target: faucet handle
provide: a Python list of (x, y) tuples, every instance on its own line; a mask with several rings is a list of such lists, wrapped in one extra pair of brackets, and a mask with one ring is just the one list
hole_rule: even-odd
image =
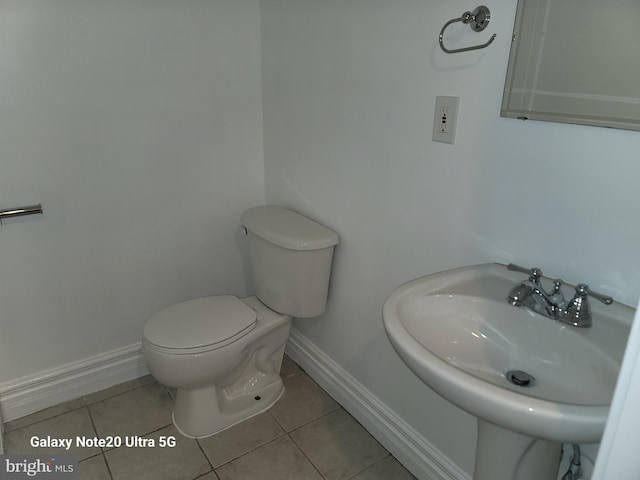
[(613, 304), (613, 298), (591, 290), (587, 284), (582, 283), (576, 286), (576, 297), (580, 297), (582, 298), (588, 296), (592, 297), (607, 305)]
[(578, 284), (576, 287), (576, 292), (573, 298), (568, 304), (566, 309), (562, 315), (561, 320), (577, 327), (590, 327), (592, 323), (592, 318), (591, 309), (587, 298), (590, 296), (608, 305), (614, 302), (612, 298), (596, 292), (591, 291), (587, 284)]
[(541, 279), (543, 275), (541, 269), (536, 267), (532, 268), (525, 268), (515, 264), (511, 263), (507, 265), (507, 270), (515, 271), (529, 275), (529, 280), (538, 284), (540, 277)]

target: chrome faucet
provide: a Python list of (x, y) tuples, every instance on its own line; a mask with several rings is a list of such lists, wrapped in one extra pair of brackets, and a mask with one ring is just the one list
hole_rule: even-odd
[(512, 271), (518, 271), (529, 275), (528, 280), (520, 282), (510, 289), (506, 300), (512, 305), (519, 307), (524, 306), (542, 315), (577, 327), (587, 328), (592, 326), (592, 315), (588, 297), (590, 296), (608, 305), (614, 302), (612, 298), (590, 290), (587, 284), (579, 284), (575, 287), (576, 293), (570, 301), (565, 300), (561, 287), (563, 281), (559, 279), (553, 280), (553, 291), (547, 292), (541, 284), (542, 272), (539, 268), (527, 269), (514, 264), (510, 264), (506, 267)]

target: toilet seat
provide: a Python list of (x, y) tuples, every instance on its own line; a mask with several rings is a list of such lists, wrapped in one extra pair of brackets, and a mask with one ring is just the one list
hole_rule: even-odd
[(173, 305), (162, 310), (152, 317), (146, 324), (144, 328), (144, 338), (156, 348), (174, 354), (186, 353), (190, 354), (217, 349), (234, 342), (251, 331), (256, 325), (256, 312), (236, 297), (231, 295), (220, 295), (193, 299)]

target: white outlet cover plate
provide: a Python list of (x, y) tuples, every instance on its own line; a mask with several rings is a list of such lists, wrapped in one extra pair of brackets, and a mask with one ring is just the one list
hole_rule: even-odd
[[(437, 96), (436, 98), (434, 115), (432, 141), (435, 141), (454, 144), (455, 139), (456, 127), (459, 108), (459, 97), (447, 96)], [(445, 108), (448, 114), (444, 126), (442, 119)]]

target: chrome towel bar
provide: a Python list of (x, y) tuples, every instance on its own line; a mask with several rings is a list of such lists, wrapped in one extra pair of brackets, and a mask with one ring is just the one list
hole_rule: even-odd
[(10, 209), (0, 210), (0, 222), (1, 224), (3, 219), (22, 216), (38, 214), (43, 214), (43, 209), (41, 204), (32, 205)]
[(450, 54), (485, 48), (493, 42), (497, 35), (493, 34), (491, 38), (486, 43), (479, 45), (451, 50), (444, 47), (443, 35), (446, 28), (453, 23), (460, 22), (465, 24), (469, 24), (472, 29), (477, 32), (483, 31), (489, 23), (491, 15), (489, 9), (485, 6), (479, 6), (472, 12), (467, 11), (459, 18), (455, 18), (447, 22), (440, 31), (439, 38), (439, 43), (442, 50), (446, 53)]

